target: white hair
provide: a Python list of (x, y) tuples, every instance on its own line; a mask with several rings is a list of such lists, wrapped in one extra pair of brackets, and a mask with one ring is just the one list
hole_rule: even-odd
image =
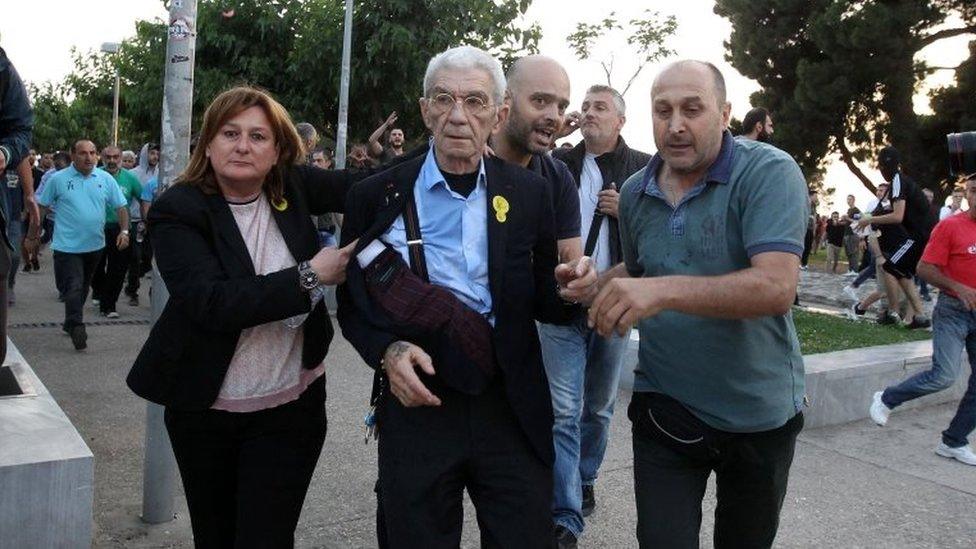
[(126, 159), (130, 158), (134, 160), (137, 158), (135, 152), (131, 150), (124, 150), (126, 151), (122, 151), (121, 156), (122, 159)]
[(483, 50), (472, 46), (459, 46), (440, 53), (433, 57), (428, 64), (423, 81), (424, 95), (428, 97), (431, 95), (433, 80), (437, 73), (446, 69), (475, 69), (482, 70), (489, 74), (492, 81), (492, 97), (495, 103), (501, 103), (504, 99), (506, 81), (502, 67), (498, 60)]

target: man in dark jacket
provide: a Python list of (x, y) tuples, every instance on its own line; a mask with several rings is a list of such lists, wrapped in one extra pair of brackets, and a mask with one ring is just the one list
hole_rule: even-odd
[[(621, 362), (628, 337), (601, 337), (587, 326), (585, 316), (581, 315), (569, 326), (541, 325), (540, 330), (544, 360), (552, 389), (557, 455), (555, 468), (557, 524), (579, 536), (583, 528), (583, 518), (595, 509), (594, 483), (605, 452), (617, 389)], [(619, 133), (626, 121), (624, 99), (614, 88), (598, 85), (589, 88), (583, 102), (579, 120), (583, 141), (570, 150), (557, 149), (552, 155), (567, 164), (578, 185), (584, 255), (592, 257), (599, 272), (604, 272), (622, 261), (617, 213), (618, 189), (629, 176), (645, 167), (650, 159), (648, 154), (629, 148)]]
[[(9, 167), (16, 167), (27, 153), (32, 137), (33, 114), (24, 85), (12, 63), (8, 59), (4, 50), (0, 47), (0, 175)], [(0, 286), (0, 363), (6, 355), (6, 323), (7, 289), (6, 278), (10, 268), (10, 252), (12, 248), (6, 233), (6, 219), (0, 219), (0, 227), (3, 227), (3, 241), (0, 245)]]
[[(346, 282), (339, 290), (338, 318), (344, 335), (371, 367), (383, 370), (382, 394), (375, 403), (379, 434), (378, 529), (381, 547), (458, 547), (461, 539), (463, 492), (466, 488), (475, 506), (484, 545), (502, 547), (547, 547), (552, 545), (552, 410), (534, 322), (567, 322), (579, 308), (557, 295), (557, 280), (566, 299), (585, 301), (595, 287), (596, 274), (587, 261), (558, 265), (551, 201), (545, 179), (498, 158), (482, 156), (491, 129), (504, 121), (509, 109), (504, 102), (505, 79), (498, 61), (480, 49), (463, 46), (445, 51), (432, 59), (426, 71), (421, 109), (423, 119), (434, 138), (427, 156), (406, 161), (357, 184), (348, 192), (342, 236), (344, 246), (357, 239), (356, 261), (350, 261)], [(370, 265), (369, 255), (376, 248), (396, 250), (418, 275), (425, 275), (491, 324), (491, 354), (497, 373), (485, 389), (466, 393), (453, 388), (441, 374), (450, 362), (444, 346), (424, 336), (404, 338), (379, 307), (369, 306), (362, 266)]]

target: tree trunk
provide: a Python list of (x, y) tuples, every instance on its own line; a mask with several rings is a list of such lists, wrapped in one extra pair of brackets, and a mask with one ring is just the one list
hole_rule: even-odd
[(869, 177), (864, 173), (856, 163), (850, 150), (846, 144), (844, 134), (834, 135), (837, 147), (843, 161), (849, 169), (873, 195), (876, 191), (876, 187)]

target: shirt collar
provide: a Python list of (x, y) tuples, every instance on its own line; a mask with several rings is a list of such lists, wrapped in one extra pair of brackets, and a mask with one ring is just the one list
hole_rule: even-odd
[[(447, 188), (447, 183), (436, 162), (435, 151), (432, 146), (427, 154), (425, 161), (420, 171), (419, 182), (423, 187), (425, 191), (429, 191), (438, 184), (440, 184)], [(485, 164), (483, 159), (479, 161), (478, 176), (478, 185), (480, 186), (485, 183), (486, 179)]]
[(83, 174), (75, 167), (73, 163), (70, 163), (67, 169), (71, 170), (71, 175), (76, 175), (83, 178), (87, 178), (91, 177), (96, 176), (96, 172), (101, 169), (97, 167), (93, 168), (91, 172), (87, 175)]
[[(721, 148), (717, 157), (704, 176), (703, 181), (707, 183), (712, 182), (720, 184), (728, 184), (730, 180), (734, 155), (735, 142), (729, 130), (724, 130)], [(657, 189), (657, 174), (663, 163), (660, 153), (656, 153), (649, 162), (641, 185), (636, 189), (638, 193), (652, 194), (652, 190)]]

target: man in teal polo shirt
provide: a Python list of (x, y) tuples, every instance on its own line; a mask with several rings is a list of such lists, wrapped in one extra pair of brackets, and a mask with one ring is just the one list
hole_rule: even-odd
[[(87, 347), (87, 336), (83, 320), (83, 306), (91, 279), (105, 244), (105, 211), (107, 207), (115, 207), (121, 227), (128, 227), (128, 204), (115, 180), (107, 172), (95, 168), (97, 154), (95, 144), (88, 140), (79, 140), (72, 146), (72, 165), (50, 177), (37, 200), (42, 207), (41, 219), (50, 207), (57, 209), (57, 221), (51, 246), (54, 253), (55, 276), (59, 279), (58, 287), (64, 290), (65, 314), (63, 330), (69, 334), (76, 349), (81, 350)], [(120, 248), (128, 247), (128, 228), (118, 234), (116, 245)]]
[(807, 211), (805, 182), (796, 163), (785, 153), (762, 142), (735, 140), (727, 130), (730, 110), (721, 73), (712, 64), (682, 60), (665, 68), (655, 81), (651, 91), (654, 135), (658, 151), (647, 167), (628, 179), (620, 193), (620, 226), (624, 263), (602, 279), (602, 287), (588, 314), (600, 334), (626, 333), (637, 323), (640, 335), (639, 357), (629, 415), (633, 422), (634, 477), (638, 517), (637, 535), (642, 547), (698, 547), (702, 500), (710, 473), (716, 472), (717, 500), (714, 538), (716, 547), (769, 547), (774, 540), (797, 435), (803, 424), (804, 371), (790, 308), (796, 289)]

